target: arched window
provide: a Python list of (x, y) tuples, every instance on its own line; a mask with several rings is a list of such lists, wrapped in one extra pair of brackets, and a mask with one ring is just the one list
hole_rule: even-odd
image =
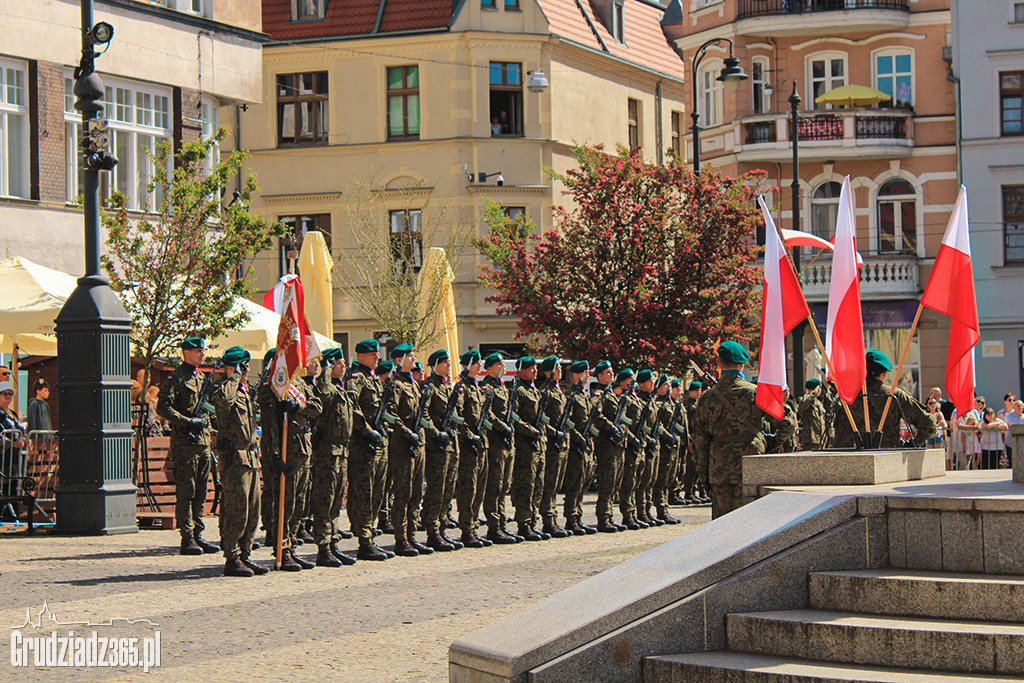
[(764, 114), (771, 112), (771, 84), (769, 78), (769, 61), (767, 57), (754, 57), (751, 61), (752, 70), (751, 77), (753, 114)]
[(880, 253), (916, 253), (917, 247), (916, 224), (916, 191), (911, 183), (903, 179), (895, 178), (883, 183), (878, 192), (878, 248)]
[(811, 232), (816, 235), (829, 240), (834, 232), (837, 218), (839, 198), (842, 186), (839, 182), (829, 181), (818, 186), (812, 194), (811, 207)]

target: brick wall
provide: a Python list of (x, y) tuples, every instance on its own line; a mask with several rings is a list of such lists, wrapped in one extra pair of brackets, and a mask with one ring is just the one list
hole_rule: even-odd
[(39, 199), (45, 202), (65, 202), (67, 192), (66, 175), (66, 129), (64, 119), (64, 72), (61, 64), (39, 61), (37, 67), (38, 113), (36, 121), (36, 129), (32, 132), (38, 138), (39, 172)]

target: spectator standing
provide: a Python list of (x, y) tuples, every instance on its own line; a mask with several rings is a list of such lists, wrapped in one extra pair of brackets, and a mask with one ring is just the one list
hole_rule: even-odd
[(27, 428), (29, 433), (39, 430), (52, 430), (50, 408), (47, 402), (50, 394), (50, 389), (48, 383), (40, 377), (33, 385), (34, 398), (29, 401), (27, 408)]
[[(1006, 415), (1004, 419), (1008, 428), (1011, 426), (1024, 424), (1024, 401), (1020, 400), (1015, 400), (1013, 404), (1013, 411)], [(1006, 451), (1008, 466), (1012, 468), (1012, 437), (1008, 429), (1005, 435)]]
[(935, 435), (926, 441), (926, 447), (945, 447), (947, 442), (947, 436), (948, 424), (944, 416), (941, 411), (939, 402), (933, 398), (929, 398), (927, 402), (928, 409), (936, 423), (937, 430)]
[(963, 446), (967, 462), (967, 469), (980, 469), (980, 463), (981, 447), (979, 439), (978, 420), (973, 414), (973, 409), (963, 420), (959, 432), (963, 442)]
[[(4, 432), (0, 440), (0, 468), (9, 475), (20, 476), (24, 474), (24, 462), (23, 451), (25, 444), (23, 426), (18, 417), (12, 408), (14, 393), (13, 387), (9, 381), (0, 381), (0, 431)], [(17, 482), (6, 480), (0, 486), (0, 495), (16, 495), (21, 491)], [(15, 514), (19, 514), (19, 505), (13, 505)]]
[(980, 434), (981, 460), (981, 469), (997, 469), (999, 465), (999, 457), (1002, 452), (1002, 437), (1007, 427), (1004, 421), (996, 417), (994, 409), (986, 408), (978, 425)]
[[(1004, 408), (999, 410), (996, 414), (997, 417), (1005, 422), (1009, 425), (1006, 418), (1014, 413), (1014, 404), (1016, 400), (1016, 396), (1011, 392), (1004, 394)], [(1003, 442), (1002, 447), (1006, 462), (1006, 466), (1010, 466), (1010, 453), (1012, 450), (1011, 436), (1009, 431), (1003, 431), (1001, 437)]]

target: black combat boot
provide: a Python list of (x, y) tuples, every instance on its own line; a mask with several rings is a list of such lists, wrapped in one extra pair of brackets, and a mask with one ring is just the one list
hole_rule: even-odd
[(284, 550), (285, 553), (290, 554), (297, 564), (303, 569), (313, 569), (316, 565), (313, 563), (303, 559), (299, 557), (295, 554), (294, 548), (289, 548)]
[(196, 543), (192, 534), (182, 534), (179, 554), (184, 555), (203, 555), (203, 549)]
[(408, 541), (406, 537), (403, 534), (395, 537), (394, 551), (398, 556), (405, 557), (415, 557), (419, 555), (419, 553)]
[(666, 510), (658, 513), (658, 518), (661, 521), (666, 524), (672, 525), (681, 523), (681, 520), (673, 516)]
[(444, 529), (439, 530), (439, 535), (442, 540), (452, 546), (454, 550), (458, 550), (463, 548), (465, 546), (460, 541), (447, 537)]
[(388, 559), (387, 554), (381, 549), (366, 539), (360, 539), (359, 547), (356, 558), (360, 560), (379, 561), (383, 561)]
[(283, 571), (298, 572), (302, 570), (302, 566), (297, 562), (295, 557), (285, 549), (282, 554), (282, 560), (278, 568)]
[(454, 546), (442, 539), (441, 535), (435, 531), (427, 531), (427, 547), (439, 552), (449, 552), (455, 550)]
[(614, 524), (611, 519), (604, 519), (600, 520), (596, 528), (598, 532), (607, 533), (614, 533), (620, 531), (617, 525)]
[(536, 532), (532, 527), (520, 525), (517, 530), (517, 535), (528, 541), (539, 541), (544, 540), (541, 535)]
[(253, 570), (244, 564), (238, 557), (231, 559), (225, 561), (224, 576), (241, 577), (252, 577), (254, 574)]
[(204, 554), (211, 554), (220, 552), (220, 548), (219, 545), (209, 543), (203, 540), (199, 534), (195, 534), (195, 544), (201, 549)]
[(565, 530), (573, 535), (577, 535), (581, 536), (586, 535), (586, 531), (575, 517), (566, 520)]
[(556, 520), (552, 518), (545, 521), (543, 525), (543, 532), (549, 535), (553, 538), (566, 538), (572, 534), (558, 525)]
[(481, 539), (472, 531), (463, 531), (461, 538), (461, 543), (468, 548), (483, 548), (485, 546)]
[(433, 553), (435, 550), (417, 541), (414, 534), (410, 533), (408, 536), (409, 545), (415, 549), (420, 555), (428, 555)]
[(488, 530), (486, 538), (496, 544), (514, 544), (517, 542), (514, 536), (506, 533), (497, 527), (492, 527)]
[(380, 546), (374, 542), (370, 543), (378, 550), (382, 552), (386, 555), (387, 559), (391, 559), (395, 557), (396, 553), (388, 550)]
[(541, 540), (550, 540), (552, 536), (548, 533), (542, 530), (540, 531), (536, 530), (535, 525), (530, 525), (533, 532), (541, 537)]
[(341, 567), (341, 562), (330, 550), (328, 544), (319, 546), (316, 562), (316, 566), (331, 567)]
[(389, 518), (387, 517), (381, 517), (378, 526), (383, 534), (390, 535), (395, 534), (395, 530)]
[(502, 523), (499, 528), (505, 534), (512, 537), (516, 543), (520, 543), (525, 540), (522, 536), (513, 533), (508, 529), (506, 524)]
[(633, 516), (624, 516), (622, 521), (622, 525), (626, 528), (630, 530), (639, 530), (642, 528), (646, 528), (646, 525), (642, 526)]
[(351, 539), (355, 536), (351, 531), (347, 530), (338, 530), (338, 535), (343, 539), (347, 540)]
[(341, 552), (340, 548), (338, 547), (337, 542), (332, 542), (329, 547), (330, 552), (340, 561), (342, 565), (349, 566), (356, 564), (357, 560), (356, 559)]
[(297, 538), (304, 543), (314, 543), (315, 541), (314, 537), (309, 531), (304, 524), (300, 524), (298, 530), (297, 534)]
[(247, 556), (241, 558), (242, 563), (252, 571), (254, 575), (265, 575), (269, 573), (269, 569), (255, 563)]

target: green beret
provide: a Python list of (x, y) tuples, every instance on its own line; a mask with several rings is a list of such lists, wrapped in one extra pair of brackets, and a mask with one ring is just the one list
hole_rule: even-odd
[(397, 359), (403, 356), (413, 352), (413, 348), (411, 344), (400, 344), (392, 349), (390, 353), (390, 359)]
[(557, 367), (559, 363), (559, 359), (555, 356), (548, 356), (542, 360), (539, 364), (539, 369), (546, 373), (550, 373)]
[(466, 367), (481, 360), (481, 356), (478, 350), (473, 349), (462, 354), (460, 358), (460, 364)]
[(330, 348), (326, 349), (322, 352), (323, 357), (327, 360), (335, 363), (343, 359), (343, 353), (341, 348), (335, 347)]
[(658, 378), (655, 383), (655, 388), (659, 388), (666, 383), (669, 382), (669, 378), (666, 374), (661, 374)]
[(734, 364), (743, 364), (747, 363), (749, 359), (749, 355), (739, 343), (730, 340), (722, 343), (719, 347), (717, 354), (719, 358), (727, 363)]
[(234, 346), (226, 350), (223, 355), (222, 360), (223, 364), (232, 366), (247, 362), (251, 359), (251, 354), (240, 346)]
[(687, 387), (687, 392), (692, 391), (699, 390), (703, 388), (703, 383), (695, 380), (696, 381), (691, 381)]
[(682, 385), (682, 380), (680, 379), (672, 379), (671, 382), (671, 387), (675, 388), (676, 387), (681, 387)]
[(525, 356), (520, 358), (516, 361), (516, 365), (517, 369), (521, 370), (529, 368), (536, 364), (536, 360), (531, 356)]
[(572, 363), (569, 367), (569, 373), (584, 373), (588, 372), (589, 368), (589, 363), (585, 360)]
[(383, 375), (388, 374), (393, 371), (395, 366), (393, 362), (389, 360), (379, 363), (375, 371), (375, 375)]
[(805, 389), (811, 390), (822, 385), (820, 379), (815, 378), (810, 378), (805, 383)]
[(595, 375), (599, 374), (605, 370), (611, 368), (612, 366), (611, 362), (607, 360), (603, 360), (597, 364), (594, 368), (593, 372)]
[(636, 378), (637, 383), (640, 384), (647, 382), (653, 378), (653, 372), (649, 369), (643, 369), (637, 373)]
[(357, 354), (378, 352), (379, 348), (379, 342), (374, 339), (364, 339), (356, 344), (355, 351)]
[(866, 354), (867, 371), (871, 374), (877, 374), (883, 370), (889, 372), (892, 368), (892, 364), (885, 354), (877, 350), (869, 350)]
[(188, 337), (181, 342), (179, 346), (183, 350), (206, 349), (206, 340), (200, 337)]
[(631, 368), (624, 368), (618, 372), (613, 383), (618, 384), (624, 381), (633, 377), (635, 373)]
[(264, 355), (263, 362), (264, 366), (268, 365), (272, 361), (276, 354), (276, 348), (272, 348)]
[(432, 368), (441, 362), (450, 358), (448, 351), (445, 349), (439, 349), (430, 354), (427, 362)]
[(423, 371), (423, 367), (421, 363), (422, 362), (416, 361), (414, 365), (414, 371), (418, 371), (421, 372)]
[(501, 353), (496, 352), (489, 355), (484, 359), (483, 363), (485, 370), (496, 364), (503, 362), (504, 359)]

